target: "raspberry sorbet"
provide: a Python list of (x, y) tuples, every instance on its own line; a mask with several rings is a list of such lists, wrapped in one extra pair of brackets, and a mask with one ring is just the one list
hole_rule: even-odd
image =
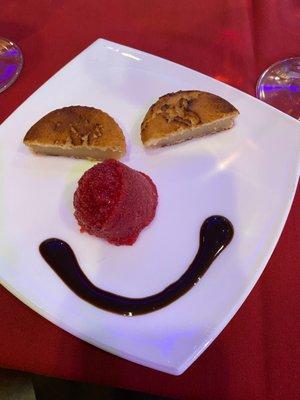
[(132, 245), (137, 239), (139, 234), (143, 228), (150, 224), (155, 215), (158, 198), (156, 186), (148, 176), (125, 165), (118, 161), (110, 159), (96, 165), (84, 173), (78, 183), (78, 187), (74, 195), (75, 216), (83, 232), (87, 232), (92, 235), (105, 239), (111, 243), (117, 245)]

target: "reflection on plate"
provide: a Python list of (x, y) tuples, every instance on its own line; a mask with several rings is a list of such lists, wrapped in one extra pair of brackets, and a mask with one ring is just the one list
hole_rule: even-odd
[[(299, 167), (299, 127), (298, 122), (265, 104), (235, 89), (189, 69), (133, 49), (103, 40), (98, 40), (60, 71), (27, 100), (0, 128), (0, 187), (1, 191), (0, 212), (0, 280), (5, 287), (36, 311), (65, 330), (107, 351), (146, 366), (177, 375), (183, 372), (208, 346), (230, 320), (245, 299), (262, 272), (275, 246), (284, 224), (296, 189)], [(126, 137), (129, 149), (123, 162), (150, 175), (157, 184), (160, 200), (156, 218), (141, 234), (133, 247), (117, 247), (85, 234), (80, 234), (73, 215), (72, 198), (78, 179), (93, 163), (86, 161), (33, 155), (21, 144), (24, 135), (32, 124), (49, 111), (72, 104), (82, 104), (99, 108), (115, 116)], [(199, 227), (209, 215), (225, 215), (234, 225), (235, 235), (231, 243), (216, 260), (198, 284), (185, 295), (170, 305), (156, 312), (136, 317), (125, 317), (101, 310), (83, 301), (70, 291), (47, 265), (38, 252), (39, 243), (50, 237), (57, 237), (68, 242), (75, 251), (80, 264), (91, 281), (103, 289), (129, 297), (144, 297), (160, 291), (180, 276), (193, 259), (198, 246)], [(230, 101), (241, 113), (234, 129), (204, 139), (187, 142), (167, 149), (145, 150), (140, 141), (140, 124), (147, 109), (162, 94), (182, 89), (197, 89), (214, 93)]]

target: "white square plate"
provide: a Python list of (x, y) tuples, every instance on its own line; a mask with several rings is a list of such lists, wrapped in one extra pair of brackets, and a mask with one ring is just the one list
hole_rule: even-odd
[[(111, 353), (149, 367), (177, 375), (185, 371), (210, 344), (235, 314), (261, 274), (274, 248), (285, 223), (295, 191), (298, 177), (300, 126), (298, 122), (252, 97), (218, 81), (176, 64), (130, 48), (103, 40), (98, 40), (55, 75), (16, 110), (0, 127), (0, 278), (3, 285), (30, 307), (63, 329)], [(150, 175), (156, 184), (159, 192), (159, 207), (154, 221), (141, 234), (133, 247), (116, 247), (87, 234), (81, 234), (73, 215), (72, 198), (79, 176), (94, 164), (88, 161), (33, 155), (22, 143), (23, 137), (32, 124), (53, 109), (76, 104), (92, 106), (103, 109), (115, 118), (124, 131), (128, 146), (128, 152), (123, 162)], [(197, 285), (185, 295), (170, 305), (156, 312), (136, 317), (125, 317), (98, 309), (82, 300), (69, 290), (41, 258), (38, 248), (41, 241), (50, 237), (58, 237), (67, 241), (73, 248), (85, 273), (97, 286), (127, 296), (142, 297), (159, 291), (180, 276), (194, 257), (198, 244), (199, 229), (204, 219), (213, 214), (220, 214), (229, 218), (234, 225), (235, 235), (230, 245), (215, 261)], [(195, 89), (212, 92), (228, 100), (241, 112), (234, 128), (229, 131), (160, 150), (145, 151), (140, 140), (140, 124), (147, 109), (160, 95), (182, 89)]]

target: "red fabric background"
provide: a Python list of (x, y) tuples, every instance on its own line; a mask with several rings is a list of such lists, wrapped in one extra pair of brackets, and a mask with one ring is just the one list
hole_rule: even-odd
[[(25, 63), (22, 73), (17, 82), (0, 96), (0, 123), (54, 73), (97, 38), (102, 37), (164, 57), (225, 81), (253, 95), (258, 75), (270, 64), (280, 59), (298, 55), (300, 50), (300, 0), (194, 0), (67, 0), (0, 0), (0, 36), (8, 37), (20, 44), (24, 53)], [(297, 379), (299, 368), (299, 249), (299, 217), (300, 195), (298, 191), (284, 231), (264, 273), (247, 300), (231, 322), (205, 353), (180, 377), (169, 376), (117, 358), (91, 346), (62, 331), (36, 314), (8, 293), (4, 288), (0, 287), (0, 365), (7, 367), (49, 375), (129, 388), (182, 399), (296, 399), (300, 389)]]

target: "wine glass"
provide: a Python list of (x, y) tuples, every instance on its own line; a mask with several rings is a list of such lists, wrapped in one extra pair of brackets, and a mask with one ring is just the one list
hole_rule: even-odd
[(294, 57), (277, 62), (269, 67), (260, 77), (257, 83), (256, 92), (257, 97), (282, 111), (300, 120), (300, 57)]
[(23, 56), (21, 51), (19, 47), (14, 43), (8, 39), (2, 38), (0, 36), (0, 93), (6, 89), (15, 82), (22, 68), (23, 64)]

